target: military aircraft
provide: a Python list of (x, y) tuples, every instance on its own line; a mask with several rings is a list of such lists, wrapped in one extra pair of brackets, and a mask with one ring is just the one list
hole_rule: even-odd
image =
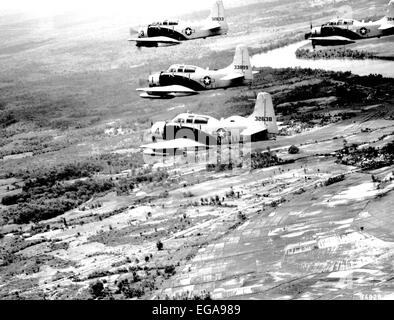
[(224, 69), (214, 70), (205, 69), (195, 66), (178, 64), (170, 66), (168, 70), (159, 72), (148, 77), (149, 87), (135, 89), (143, 92), (139, 95), (143, 98), (156, 99), (170, 99), (179, 96), (188, 96), (196, 94), (200, 91), (214, 89), (232, 87), (230, 86), (246, 85), (252, 82), (255, 71), (253, 72), (247, 47), (240, 45), (236, 48), (233, 63)]
[(209, 148), (210, 146), (248, 141), (254, 142), (272, 139), (278, 132), (278, 128), (274, 109), (271, 96), (269, 93), (262, 92), (258, 94), (255, 106), (254, 111), (249, 117), (234, 116), (224, 119), (219, 120), (209, 116), (189, 113), (183, 113), (177, 116), (170, 122), (160, 121), (153, 124), (151, 130), (153, 143), (141, 146), (145, 154), (158, 155), (168, 155), (170, 150), (205, 147), (203, 148)]
[(387, 15), (378, 21), (371, 22), (360, 21), (352, 19), (334, 19), (319, 27), (313, 27), (311, 24), (311, 32), (305, 35), (305, 39), (310, 39), (314, 49), (316, 45), (323, 46), (329, 46), (344, 45), (354, 43), (358, 40), (370, 38), (386, 36), (394, 34), (394, 0), (391, 0), (388, 5)]
[[(152, 23), (145, 27), (139, 29), (137, 37), (128, 39), (130, 41), (136, 42), (136, 47), (148, 47), (169, 46), (178, 45), (183, 41), (216, 36), (227, 34), (228, 30), (228, 26), (226, 21), (224, 8), (222, 0), (217, 0), (212, 7), (209, 17), (205, 20), (197, 24), (193, 24), (184, 22), (165, 20), (161, 22)], [(136, 31), (130, 28), (130, 34), (133, 35)]]

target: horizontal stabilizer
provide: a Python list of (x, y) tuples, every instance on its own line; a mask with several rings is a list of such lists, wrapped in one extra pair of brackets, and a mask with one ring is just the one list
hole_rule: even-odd
[(384, 24), (380, 26), (379, 29), (380, 30), (388, 30), (394, 28), (394, 25), (392, 24)]
[(220, 80), (231, 80), (242, 79), (244, 78), (244, 74), (240, 73), (231, 73), (221, 78)]
[(187, 148), (202, 147), (206, 147), (207, 145), (198, 142), (190, 139), (183, 138), (179, 138), (179, 139), (170, 140), (153, 143), (145, 145), (142, 145), (141, 148), (155, 150), (163, 150), (182, 149)]
[(205, 31), (212, 30), (210, 31), (215, 31), (221, 28), (221, 27), (220, 23), (216, 22), (217, 21), (213, 21), (211, 22), (210, 22), (204, 25), (201, 30)]
[(264, 131), (267, 131), (267, 127), (263, 125), (257, 124), (256, 125), (252, 125), (247, 128), (241, 132), (241, 135), (244, 136), (251, 136)]

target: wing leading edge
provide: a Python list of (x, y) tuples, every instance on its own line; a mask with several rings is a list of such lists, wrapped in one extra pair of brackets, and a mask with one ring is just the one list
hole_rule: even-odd
[(330, 43), (337, 43), (335, 44), (342, 43), (347, 43), (345, 44), (355, 43), (355, 41), (345, 37), (339, 36), (329, 36), (327, 37), (314, 37), (310, 38), (310, 40), (319, 42)]
[(190, 139), (183, 138), (179, 138), (179, 139), (170, 140), (153, 143), (145, 145), (143, 145), (140, 147), (144, 149), (161, 150), (183, 149), (185, 148), (206, 147), (208, 146), (206, 145)]
[(160, 36), (158, 37), (139, 38), (129, 38), (128, 41), (134, 41), (138, 43), (142, 43), (149, 44), (155, 43), (159, 44), (160, 43), (167, 44), (171, 44), (176, 45), (182, 43), (179, 41), (168, 37)]
[(178, 95), (186, 96), (189, 95), (193, 95), (198, 94), (198, 92), (186, 87), (179, 85), (170, 85), (172, 86), (153, 87), (139, 88), (135, 89), (138, 91), (142, 91), (143, 92), (140, 96), (144, 98), (166, 98), (170, 97), (172, 98)]

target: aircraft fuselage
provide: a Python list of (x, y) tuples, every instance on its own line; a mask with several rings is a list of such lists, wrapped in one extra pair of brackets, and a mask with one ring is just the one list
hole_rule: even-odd
[[(336, 45), (341, 45), (353, 43), (359, 40), (378, 37), (388, 36), (394, 34), (394, 27), (382, 30), (381, 26), (393, 23), (392, 18), (385, 17), (378, 21), (372, 22), (363, 22), (351, 19), (337, 19), (330, 21), (330, 22), (319, 27), (312, 28), (311, 32), (305, 35), (305, 38), (311, 40), (313, 45), (329, 46)], [(338, 40), (330, 39), (330, 37), (341, 37)]]
[(190, 139), (208, 145), (216, 145), (219, 137), (222, 143), (235, 143), (243, 140), (242, 134), (250, 125), (252, 121), (259, 122), (262, 126), (262, 131), (250, 137), (252, 141), (257, 141), (266, 140), (276, 135), (264, 129), (265, 124), (277, 121), (271, 116), (255, 116), (251, 118), (247, 118), (239, 116), (234, 116), (224, 119), (218, 120), (214, 118), (207, 116), (186, 113), (178, 116), (173, 120), (169, 122), (160, 121), (154, 124), (151, 129), (151, 134), (155, 139), (172, 140), (182, 138)]
[(230, 87), (234, 86), (250, 84), (251, 80), (247, 80), (243, 78), (228, 80), (222, 79), (232, 71), (234, 71), (227, 68), (218, 70), (208, 70), (192, 66), (180, 66), (169, 67), (171, 68), (169, 70), (160, 72), (149, 76), (149, 87), (167, 86), (174, 85), (179, 85), (187, 87), (195, 91), (199, 91)]

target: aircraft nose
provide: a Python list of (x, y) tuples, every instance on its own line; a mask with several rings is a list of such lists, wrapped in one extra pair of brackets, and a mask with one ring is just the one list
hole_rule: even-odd
[(145, 28), (139, 28), (138, 33), (138, 38), (143, 38), (147, 36), (146, 33), (146, 32)]
[(149, 75), (148, 82), (149, 80), (149, 86), (151, 87), (160, 86), (160, 74), (162, 73), (157, 73)]
[(321, 33), (321, 27), (314, 27), (313, 29), (312, 27), (312, 30), (311, 34), (315, 36), (318, 35), (322, 34)]
[(164, 138), (164, 133), (165, 123), (164, 121), (160, 121), (155, 123), (154, 123), (151, 129), (151, 131), (152, 137), (157, 138), (155, 139), (160, 138), (160, 139)]

